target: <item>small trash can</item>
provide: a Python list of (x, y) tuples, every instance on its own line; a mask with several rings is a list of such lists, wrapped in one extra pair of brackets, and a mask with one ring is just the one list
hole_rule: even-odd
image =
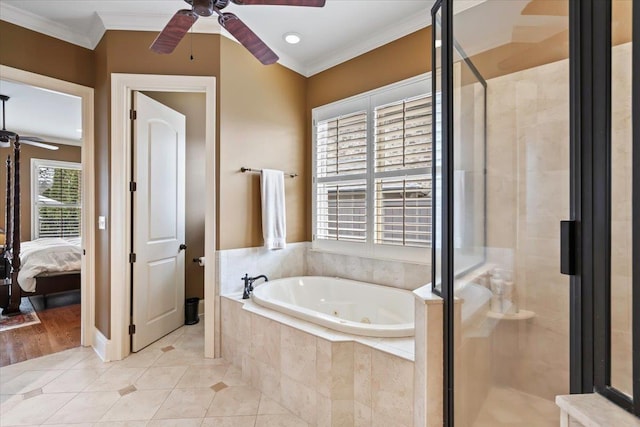
[(199, 300), (198, 296), (193, 298), (187, 298), (185, 301), (185, 325), (193, 325), (199, 322), (198, 310)]

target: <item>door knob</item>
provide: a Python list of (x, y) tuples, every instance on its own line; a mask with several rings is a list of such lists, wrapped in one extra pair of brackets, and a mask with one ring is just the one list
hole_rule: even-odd
[(180, 251), (185, 250), (186, 250), (187, 246), (186, 244), (180, 244), (179, 249)]

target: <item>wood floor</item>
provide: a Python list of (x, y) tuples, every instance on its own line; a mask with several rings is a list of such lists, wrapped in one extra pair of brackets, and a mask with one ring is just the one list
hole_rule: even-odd
[(81, 304), (74, 304), (61, 307), (51, 308), (36, 312), (42, 323), (38, 324), (0, 332), (0, 366), (4, 366), (72, 348), (80, 345), (81, 325)]

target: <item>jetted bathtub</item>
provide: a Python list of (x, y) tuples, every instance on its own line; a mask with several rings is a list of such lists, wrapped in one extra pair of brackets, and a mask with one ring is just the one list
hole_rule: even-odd
[(412, 292), (395, 288), (339, 278), (310, 276), (279, 279), (263, 283), (255, 288), (252, 294), (252, 300), (259, 305), (317, 324), (339, 331), (353, 334), (374, 337), (408, 337), (414, 335), (414, 298)]

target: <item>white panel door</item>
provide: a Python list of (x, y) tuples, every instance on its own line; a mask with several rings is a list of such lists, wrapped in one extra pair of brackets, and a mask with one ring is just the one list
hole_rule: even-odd
[(138, 92), (134, 92), (134, 105), (137, 115), (134, 125), (134, 180), (138, 184), (133, 196), (133, 252), (137, 255), (133, 265), (133, 322), (136, 331), (132, 336), (132, 351), (136, 352), (184, 324), (185, 268), (185, 252), (181, 246), (185, 241), (185, 116)]

